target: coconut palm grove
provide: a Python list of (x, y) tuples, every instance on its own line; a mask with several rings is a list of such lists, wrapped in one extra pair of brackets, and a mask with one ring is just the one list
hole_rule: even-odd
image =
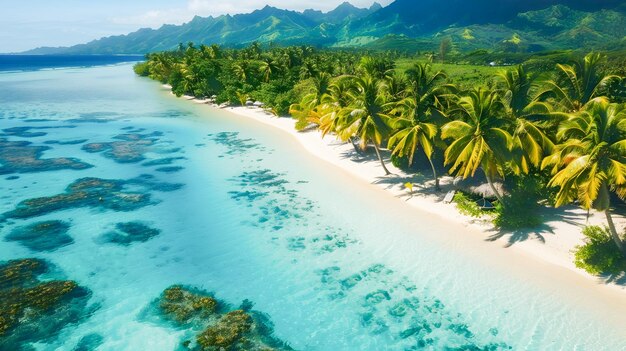
[[(134, 66), (136, 73), (171, 85), (177, 96), (214, 97), (216, 102), (245, 105), (250, 100), (263, 101), (274, 114), (294, 116), (297, 130), (316, 128), (343, 141), (353, 143), (359, 153), (373, 149), (386, 175), (391, 174), (384, 164), (390, 162), (410, 171), (414, 162), (425, 161), (430, 164), (435, 189), (439, 189), (438, 170), (463, 178), (474, 177), (477, 172), (483, 173), (492, 188), (497, 205), (496, 226), (510, 229), (538, 225), (538, 207), (574, 204), (606, 213), (607, 227), (576, 252), (576, 264), (593, 272), (603, 267), (620, 272), (626, 264), (626, 246), (611, 217), (611, 204), (626, 199), (626, 82), (624, 61), (614, 56), (610, 62), (603, 53), (559, 55), (501, 68), (470, 82), (462, 81), (446, 72), (446, 68), (457, 69), (454, 65), (436, 64), (433, 54), (427, 59), (410, 58), (393, 52), (378, 53), (317, 50), (311, 47), (293, 47), (262, 49), (258, 43), (239, 50), (190, 43), (173, 51), (149, 54), (146, 62)], [(506, 195), (492, 186), (496, 179), (506, 181)], [(381, 156), (380, 148), (388, 148), (392, 155), (388, 161)]]
[(417, 0), (291, 1), (277, 7), (275, 1), (148, 0), (95, 2), (5, 1), (0, 12), (0, 208), (0, 351), (263, 351), (278, 350), (335, 351), (466, 351), (555, 350), (626, 351), (626, 3), (622, 0)]

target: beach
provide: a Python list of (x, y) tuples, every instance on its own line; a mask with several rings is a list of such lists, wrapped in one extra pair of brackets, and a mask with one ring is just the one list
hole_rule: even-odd
[[(298, 350), (388, 350), (415, 349), (428, 342), (431, 349), (552, 350), (626, 350), (626, 296), (623, 289), (538, 257), (533, 246), (508, 245), (508, 240), (486, 241), (489, 227), (459, 215), (454, 204), (440, 203), (452, 180), (444, 179), (444, 191), (436, 193), (419, 178), (409, 177), (392, 168), (395, 175), (385, 177), (374, 155), (356, 156), (354, 149), (329, 137), (322, 141), (317, 132), (296, 133), (291, 119), (271, 117), (261, 109), (220, 109), (189, 97), (178, 99), (158, 83), (129, 74), (129, 65), (3, 74), (1, 78), (9, 93), (0, 97), (3, 127), (8, 144), (27, 158), (10, 164), (0, 184), (2, 190), (0, 255), (6, 262), (33, 259), (51, 268), (51, 275), (39, 278), (71, 280), (90, 293), (66, 306), (81, 312), (81, 318), (59, 330), (52, 340), (43, 325), (50, 319), (34, 320), (28, 326), (39, 327), (24, 344), (43, 339), (36, 347), (59, 350), (96, 342), (104, 350), (172, 350), (196, 336), (196, 329), (175, 325), (158, 309), (165, 290), (178, 285), (219, 300), (220, 314), (246, 308), (267, 322), (267, 332)], [(22, 234), (48, 227), (48, 222), (63, 230), (45, 240)], [(75, 189), (87, 186), (84, 201), (64, 201), (75, 198)], [(409, 180), (416, 184), (412, 197), (402, 185)], [(28, 199), (53, 199), (53, 207)]]
[[(621, 292), (626, 292), (626, 285), (610, 282), (606, 283), (600, 278), (591, 275), (574, 265), (573, 251), (576, 246), (584, 244), (582, 230), (587, 225), (606, 226), (605, 214), (592, 211), (588, 214), (585, 210), (571, 205), (556, 209), (552, 208), (544, 208), (544, 215), (554, 218), (547, 221), (544, 227), (536, 230), (531, 229), (513, 233), (496, 229), (488, 218), (473, 218), (460, 213), (454, 203), (444, 203), (444, 198), (448, 191), (456, 189), (453, 177), (443, 174), (440, 178), (441, 191), (434, 191), (434, 181), (427, 173), (425, 182), (417, 183), (415, 176), (393, 166), (387, 157), (386, 166), (393, 173), (386, 177), (380, 164), (373, 154), (358, 155), (351, 144), (338, 141), (334, 135), (326, 135), (324, 139), (317, 129), (300, 132), (295, 129), (295, 120), (288, 117), (277, 117), (264, 109), (256, 107), (219, 107), (204, 100), (199, 100), (189, 96), (183, 97), (198, 104), (207, 104), (208, 108), (221, 110), (277, 128), (294, 138), (311, 154), (329, 163), (359, 180), (385, 191), (400, 203), (431, 214), (439, 220), (458, 223), (466, 227), (467, 231), (457, 235), (469, 235), (483, 241), (486, 247), (504, 249), (534, 260), (538, 260), (564, 268), (593, 282)], [(614, 213), (614, 219), (617, 228), (626, 228), (626, 217)], [(404, 186), (408, 182), (413, 182), (413, 193)], [(165, 84), (164, 89), (171, 89)]]

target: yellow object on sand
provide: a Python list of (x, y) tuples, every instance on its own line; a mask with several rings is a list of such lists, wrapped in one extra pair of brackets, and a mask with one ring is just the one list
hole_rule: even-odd
[(408, 182), (403, 185), (411, 192), (413, 192), (413, 184), (409, 182)]

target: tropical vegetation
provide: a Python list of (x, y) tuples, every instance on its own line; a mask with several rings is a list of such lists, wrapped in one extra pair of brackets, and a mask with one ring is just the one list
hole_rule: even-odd
[[(607, 57), (599, 53), (566, 56), (567, 60), (542, 62), (536, 57), (521, 65), (490, 70), (491, 76), (469, 82), (453, 72), (467, 68), (432, 62), (432, 56), (413, 59), (387, 52), (374, 53), (334, 50), (321, 50), (310, 47), (263, 47), (256, 43), (240, 50), (211, 46), (180, 45), (175, 51), (148, 54), (147, 61), (134, 67), (137, 73), (171, 85), (174, 93), (215, 99), (215, 103), (245, 104), (258, 100), (277, 115), (291, 114), (300, 130), (318, 128), (324, 136), (331, 134), (344, 141), (352, 143), (360, 154), (373, 149), (386, 176), (391, 173), (386, 165), (385, 150), (389, 151), (394, 162), (412, 173), (426, 168), (434, 181), (432, 191), (439, 190), (439, 175), (445, 172), (460, 178), (485, 178), (496, 201), (496, 225), (506, 230), (542, 224), (536, 208), (545, 205), (562, 206), (571, 204), (604, 212), (609, 236), (622, 260), (626, 260), (626, 243), (621, 228), (617, 228), (613, 220), (613, 212), (618, 207), (623, 208), (626, 195), (626, 97), (624, 69), (607, 62)], [(475, 215), (476, 209), (468, 204), (468, 197), (463, 195), (463, 204)]]

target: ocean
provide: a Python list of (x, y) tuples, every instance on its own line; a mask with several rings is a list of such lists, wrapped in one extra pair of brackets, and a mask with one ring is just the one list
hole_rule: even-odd
[[(177, 99), (157, 83), (134, 75), (131, 63), (102, 66), (72, 61), (53, 65), (61, 70), (39, 70), (17, 64), (0, 76), (0, 274), (0, 296), (16, 298), (15, 289), (30, 289), (52, 281), (71, 281), (81, 288), (50, 302), (54, 307), (24, 317), (0, 334), (0, 350), (184, 350), (195, 345), (207, 319), (226, 324), (226, 313), (242, 309), (254, 317), (256, 340), (281, 349), (326, 350), (626, 350), (624, 327), (606, 322), (605, 311), (567, 287), (546, 284), (515, 261), (501, 265), (483, 253), (484, 246), (470, 244), (463, 236), (465, 228), (410, 208), (379, 189), (361, 183), (308, 154), (295, 140), (278, 130), (229, 113)], [(210, 317), (191, 319), (197, 309), (177, 310), (188, 314), (177, 319), (167, 310), (165, 289), (178, 284), (188, 292), (216, 299), (218, 307)], [(33, 265), (48, 267), (12, 283), (5, 267)], [(44, 300), (55, 290), (45, 290)], [(19, 299), (18, 304), (34, 303)]]
[(53, 69), (75, 67), (87, 67), (117, 64), (144, 60), (144, 56), (140, 55), (0, 55), (0, 72), (7, 71), (28, 71), (46, 69)]

